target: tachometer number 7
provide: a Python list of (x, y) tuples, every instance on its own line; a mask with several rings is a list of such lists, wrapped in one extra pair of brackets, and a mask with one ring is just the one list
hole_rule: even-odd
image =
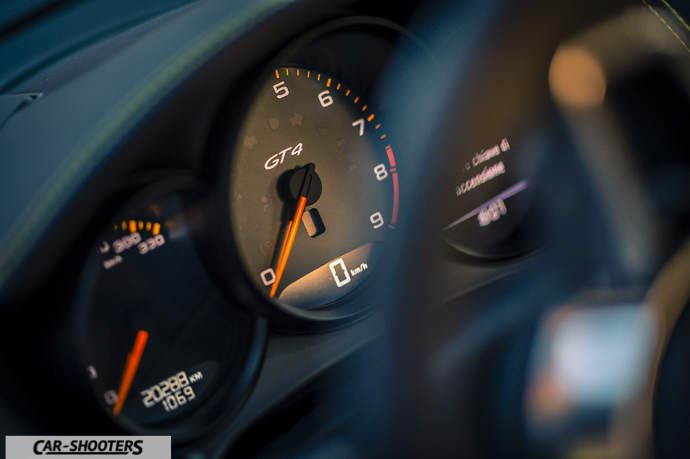
[(363, 136), (364, 130), (364, 118), (361, 118), (352, 123), (352, 126), (355, 127), (359, 125), (359, 136)]

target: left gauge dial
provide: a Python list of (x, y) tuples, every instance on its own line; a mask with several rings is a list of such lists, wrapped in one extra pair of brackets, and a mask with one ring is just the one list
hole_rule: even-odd
[(174, 440), (183, 440), (197, 435), (238, 406), (257, 367), (265, 337), (264, 325), (254, 317), (232, 306), (217, 292), (207, 275), (193, 243), (195, 229), (203, 228), (202, 214), (197, 210), (201, 201), (197, 192), (189, 188), (171, 191), (167, 186), (145, 191), (119, 213), (100, 236), (92, 252), (83, 276), (78, 308), (77, 326), (84, 373), (100, 403), (113, 420), (131, 432), (173, 435)]

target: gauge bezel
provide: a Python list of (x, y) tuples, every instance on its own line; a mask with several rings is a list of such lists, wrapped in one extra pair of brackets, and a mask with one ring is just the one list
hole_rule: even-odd
[[(248, 283), (256, 296), (260, 297), (261, 313), (268, 315), (271, 319), (274, 326), (282, 330), (297, 331), (310, 331), (325, 330), (340, 326), (366, 314), (372, 305), (367, 299), (374, 296), (373, 291), (377, 282), (376, 269), (368, 275), (364, 283), (351, 292), (334, 301), (315, 308), (306, 309), (294, 306), (278, 300), (271, 299), (248, 274), (251, 270), (248, 262), (241, 253), (241, 242), (233, 227), (232, 204), (229, 199), (233, 181), (228, 171), (226, 184), (220, 188), (219, 194), (222, 198), (224, 213), (227, 208), (227, 220), (221, 223), (227, 230), (228, 246), (232, 247), (232, 265), (242, 267), (241, 277)], [(390, 206), (387, 210), (391, 215), (386, 214), (386, 219), (391, 219), (391, 225), (386, 225), (386, 241), (383, 245), (379, 260), (384, 259), (395, 234), (393, 222), (398, 211), (398, 170), (401, 162), (396, 158), (391, 171), (392, 177), (385, 186), (390, 194)], [(379, 138), (379, 133), (369, 138), (373, 150), (379, 158), (389, 157), (395, 153), (387, 152), (391, 146), (388, 138)], [(235, 142), (228, 142), (227, 147), (229, 161), (222, 170), (229, 171), (234, 160), (236, 146)], [(257, 300), (253, 299), (248, 304), (257, 304)], [(267, 71), (267, 75), (273, 73)], [(264, 79), (262, 83), (269, 81)]]
[[(156, 202), (177, 195), (184, 204), (184, 209), (188, 210), (196, 206), (201, 210), (197, 224), (190, 228), (189, 243), (210, 283), (217, 292), (206, 301), (224, 302), (226, 307), (219, 311), (229, 319), (241, 323), (235, 329), (240, 335), (234, 336), (232, 345), (239, 346), (233, 368), (222, 368), (223, 374), (215, 375), (211, 384), (201, 396), (202, 404), (173, 418), (156, 422), (151, 425), (142, 425), (126, 418), (114, 417), (90, 386), (92, 396), (103, 409), (104, 415), (121, 428), (131, 433), (142, 435), (170, 435), (174, 444), (184, 443), (198, 438), (237, 413), (249, 396), (258, 376), (267, 341), (268, 325), (266, 320), (232, 304), (215, 286), (202, 255), (203, 245), (198, 241), (207, 239), (208, 226), (205, 221), (207, 205), (207, 193), (197, 180), (188, 176), (168, 178), (148, 186), (133, 194), (113, 215), (109, 222), (118, 221)], [(99, 260), (91, 256), (83, 268), (74, 304), (74, 318), (75, 342), (78, 355), (76, 372), (83, 375), (88, 361), (86, 357), (86, 336), (87, 326), (85, 314), (96, 280), (91, 271)], [(92, 247), (96, 247), (100, 239), (96, 239)], [(107, 227), (99, 235), (107, 232)]]
[[(254, 280), (248, 277), (245, 263), (238, 249), (238, 241), (229, 226), (231, 220), (231, 205), (228, 192), (231, 180), (229, 172), (223, 174), (216, 185), (214, 223), (216, 238), (224, 249), (224, 253), (211, 256), (219, 274), (215, 276), (219, 286), (255, 313), (268, 317), (274, 329), (290, 333), (323, 332), (344, 326), (369, 314), (375, 305), (367, 299), (377, 282), (378, 273), (372, 272), (364, 284), (341, 299), (317, 309), (302, 309), (272, 300), (256, 286)], [(346, 17), (324, 24), (298, 37), (270, 62), (254, 71), (254, 81), (261, 81), (276, 68), (293, 67), (313, 69), (303, 56), (310, 56), (308, 50), (323, 37), (334, 36), (345, 30), (363, 30), (379, 28), (391, 37), (410, 39), (412, 35), (398, 25), (378, 18), (364, 17)], [(217, 115), (215, 126), (209, 142), (209, 151), (219, 159), (218, 164), (221, 170), (230, 171), (236, 139), (242, 124), (241, 114), (246, 114), (261, 84), (255, 84), (252, 91), (244, 94), (229, 93)], [(383, 260), (390, 246), (394, 245), (395, 231), (391, 231), (382, 255)], [(392, 138), (392, 145), (396, 152), (396, 163), (404, 163), (404, 152), (400, 155)], [(382, 59), (378, 69), (370, 74), (378, 79), (386, 64)], [(364, 98), (378, 106), (373, 99), (353, 85)], [(388, 44), (390, 54), (394, 49), (394, 39), (390, 38)], [(324, 69), (324, 73), (340, 78), (338, 74)], [(377, 117), (386, 117), (377, 109)], [(348, 79), (338, 79), (345, 84), (349, 84)], [(372, 80), (367, 83), (371, 88), (376, 81)], [(380, 147), (374, 138), (375, 149)], [(238, 105), (238, 96), (243, 103)], [(341, 61), (339, 65), (348, 65)]]

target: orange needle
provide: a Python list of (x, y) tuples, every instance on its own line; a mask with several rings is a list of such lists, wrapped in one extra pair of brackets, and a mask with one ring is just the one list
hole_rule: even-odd
[[(288, 223), (287, 232), (286, 230), (286, 235), (288, 235), (290, 232), (291, 227), (293, 222), (291, 219)], [(282, 248), (281, 249), (281, 253), (279, 257), (279, 261), (282, 257), (284, 252), (287, 245), (288, 244), (284, 243)], [(287, 236), (286, 238), (287, 241)]]
[(113, 409), (113, 415), (118, 416), (123, 406), (138, 368), (142, 355), (148, 339), (149, 335), (146, 331), (140, 330), (137, 334), (132, 351), (128, 355), (119, 389), (117, 401)]
[(297, 210), (293, 219), (289, 224), (288, 233), (284, 244), (281, 253), (276, 271), (276, 277), (270, 292), (270, 297), (274, 296), (283, 273), (300, 224), (307, 202), (307, 197), (302, 196), (298, 203)]

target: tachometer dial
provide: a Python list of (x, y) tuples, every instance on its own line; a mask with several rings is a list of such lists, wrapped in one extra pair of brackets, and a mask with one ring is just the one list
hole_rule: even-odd
[(192, 192), (150, 193), (124, 210), (101, 235), (86, 268), (78, 317), (84, 374), (102, 406), (116, 422), (128, 430), (139, 433), (173, 435), (176, 440), (192, 437), (205, 429), (236, 406), (256, 367), (264, 337), (261, 326), (254, 317), (229, 305), (216, 290), (208, 278), (192, 244), (189, 203), (194, 201)]
[(262, 85), (252, 104), (238, 137), (231, 171), (230, 200), (232, 225), (241, 255), (251, 277), (259, 287), (281, 304), (305, 310), (312, 310), (336, 303), (358, 288), (376, 268), (385, 243), (397, 223), (399, 182), (395, 153), (377, 114), (356, 91), (332, 77), (314, 70), (292, 67), (276, 69)]

